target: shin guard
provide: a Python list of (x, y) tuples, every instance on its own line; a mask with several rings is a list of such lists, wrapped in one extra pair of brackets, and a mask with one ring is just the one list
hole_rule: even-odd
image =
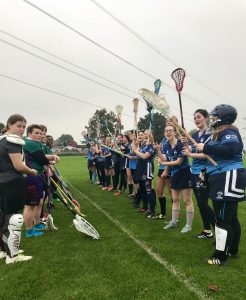
[(3, 240), (6, 252), (11, 257), (18, 255), (20, 242), (21, 238), (21, 229), (23, 222), (23, 218), (22, 214), (12, 214), (6, 216), (4, 228)]

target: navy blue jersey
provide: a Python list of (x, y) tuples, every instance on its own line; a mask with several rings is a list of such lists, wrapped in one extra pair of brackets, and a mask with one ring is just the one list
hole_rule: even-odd
[[(167, 139), (165, 138), (163, 138), (162, 142), (160, 144), (160, 152), (163, 154), (165, 154), (165, 146), (167, 142)], [(165, 166), (161, 164), (160, 166), (159, 164), (159, 170), (164, 170), (165, 168)]]
[[(200, 171), (205, 168), (207, 164), (207, 160), (205, 159), (193, 158), (192, 161), (192, 167), (191, 165), (192, 174), (200, 174)], [(192, 136), (194, 140), (198, 143), (203, 143), (207, 141), (209, 139), (210, 135), (211, 134), (207, 134), (205, 130), (201, 135), (201, 133), (200, 131), (196, 131)], [(196, 147), (192, 144), (192, 153), (197, 153)]]
[(239, 169), (243, 168), (243, 143), (239, 132), (237, 129), (229, 128), (219, 133), (218, 140), (212, 140), (205, 144), (204, 147), (203, 152), (211, 156), (218, 164), (218, 166), (214, 166), (209, 160), (207, 165), (208, 173), (213, 174), (217, 174), (225, 172), (232, 170)]
[(136, 172), (134, 175), (134, 179), (138, 181), (149, 179), (152, 179), (154, 176), (154, 159), (156, 152), (152, 145), (150, 144), (146, 145), (144, 145), (139, 148), (141, 149), (139, 149), (141, 153), (147, 153), (147, 152), (151, 154), (149, 158), (145, 159), (139, 158), (138, 161), (137, 165)]
[(171, 176), (172, 176), (178, 171), (181, 169), (185, 169), (185, 168), (189, 167), (189, 164), (187, 156), (183, 155), (182, 151), (183, 147), (184, 147), (182, 141), (178, 139), (176, 144), (173, 149), (169, 141), (165, 144), (164, 151), (167, 157), (167, 161), (176, 161), (179, 157), (183, 158), (183, 162), (179, 165), (173, 166), (167, 166), (169, 167), (171, 172)]

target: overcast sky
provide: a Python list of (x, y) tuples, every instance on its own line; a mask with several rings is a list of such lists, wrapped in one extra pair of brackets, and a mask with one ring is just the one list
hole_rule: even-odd
[[(133, 127), (132, 99), (138, 96), (139, 87), (153, 90), (153, 80), (160, 78), (164, 83), (161, 89), (171, 107), (172, 113), (179, 117), (179, 105), (177, 92), (171, 88), (175, 85), (169, 74), (178, 66), (184, 68), (187, 72), (182, 97), (185, 127), (189, 130), (194, 128), (192, 113), (199, 108), (210, 110), (216, 105), (224, 103), (233, 105), (237, 108), (239, 115), (236, 123), (245, 137), (246, 133), (246, 0), (96, 0), (104, 9), (151, 45), (154, 49), (150, 48), (122, 26), (90, 0), (30, 0), (36, 5), (88, 38), (84, 38), (22, 0), (0, 0), (0, 95), (1, 99), (0, 122), (5, 123), (10, 114), (21, 113), (26, 117), (29, 123), (41, 123), (47, 125), (49, 134), (53, 135), (55, 139), (64, 133), (72, 134), (76, 141), (80, 141), (80, 133), (96, 110), (104, 107), (115, 112), (115, 106), (121, 104), (124, 108), (122, 121), (126, 130)], [(140, 101), (139, 116), (143, 116), (147, 113), (144, 103)], [(2, 75), (46, 89), (46, 91), (2, 76)], [(31, 44), (53, 55), (49, 55), (29, 45)], [(96, 74), (87, 73), (82, 68)], [(25, 50), (16, 49), (16, 46)], [(58, 95), (63, 94), (69, 97)]]

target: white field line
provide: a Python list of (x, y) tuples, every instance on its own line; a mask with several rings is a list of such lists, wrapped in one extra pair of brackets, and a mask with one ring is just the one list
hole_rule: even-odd
[(99, 206), (88, 197), (70, 183), (67, 181), (65, 182), (68, 182), (70, 186), (89, 202), (113, 223), (131, 239), (142, 248), (145, 252), (149, 254), (149, 256), (163, 266), (168, 271), (180, 282), (189, 290), (195, 294), (201, 299), (210, 299), (210, 297), (201, 291), (197, 286), (197, 285), (187, 278), (186, 274), (178, 270), (175, 266), (171, 264), (165, 259), (155, 252), (143, 241), (139, 239), (130, 231), (116, 219), (114, 218), (106, 211)]

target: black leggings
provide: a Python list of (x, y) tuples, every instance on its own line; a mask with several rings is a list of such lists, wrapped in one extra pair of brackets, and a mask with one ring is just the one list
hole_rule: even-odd
[(215, 226), (215, 215), (213, 209), (209, 206), (208, 201), (209, 197), (209, 193), (208, 189), (205, 189), (202, 188), (198, 189), (193, 189), (197, 202), (202, 220), (203, 222), (203, 226), (205, 230), (210, 230), (212, 225), (213, 229)]
[(225, 260), (228, 256), (228, 252), (229, 253), (233, 255), (238, 253), (239, 246), (241, 233), (241, 228), (240, 224), (238, 220), (238, 202), (235, 201), (231, 202), (224, 202), (213, 201), (213, 206), (215, 214), (216, 220), (216, 225), (221, 228), (227, 230), (227, 239), (226, 244), (225, 251), (220, 251), (216, 250), (215, 254), (220, 258)]
[(141, 189), (143, 197), (143, 207), (147, 209), (149, 204), (150, 211), (153, 213), (155, 212), (156, 200), (152, 190), (152, 180), (148, 179), (144, 180), (146, 181), (140, 181), (139, 184), (139, 188)]

